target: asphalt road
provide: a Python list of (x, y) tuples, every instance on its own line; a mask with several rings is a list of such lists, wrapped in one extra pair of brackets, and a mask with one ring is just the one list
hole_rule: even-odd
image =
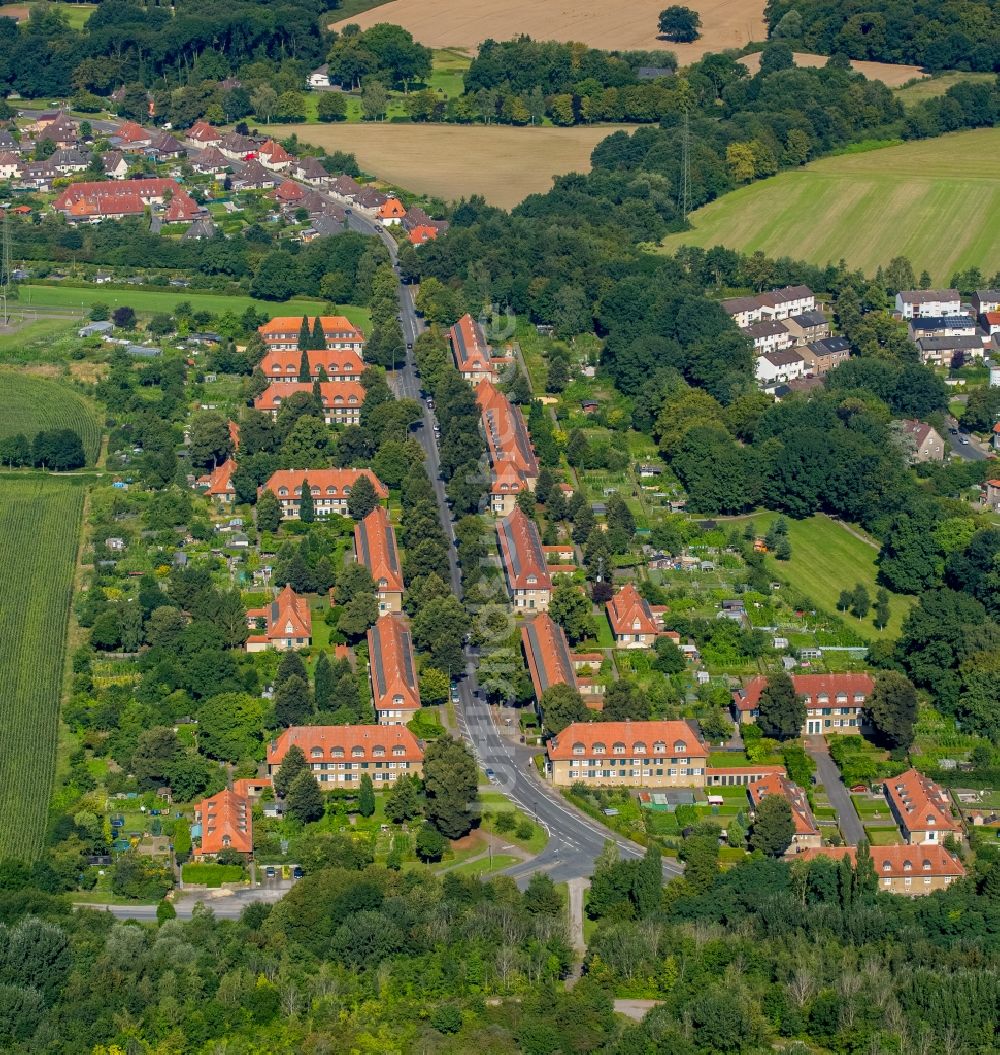
[[(467, 648), (465, 673), (458, 682), (457, 717), (460, 729), (483, 769), (493, 770), (492, 783), (546, 830), (550, 840), (544, 852), (529, 861), (520, 863), (505, 871), (524, 887), (534, 872), (547, 872), (555, 882), (591, 876), (595, 860), (609, 838), (616, 843), (622, 858), (641, 857), (644, 848), (611, 832), (572, 807), (539, 776), (531, 750), (505, 736), (498, 725), (494, 709), (479, 695), (476, 677), (476, 656)], [(450, 581), (456, 596), (462, 597), (461, 573), (454, 544), (454, 528), (440, 472), (433, 414), (424, 404), (423, 421), (415, 432), (426, 456), (426, 463), (434, 488), (444, 529), (452, 544), (449, 554)], [(424, 326), (414, 310), (412, 289), (399, 284), (400, 318), (405, 341), (414, 343)], [(420, 384), (412, 352), (408, 352), (402, 368), (393, 372), (392, 380), (397, 396), (420, 399)], [(353, 229), (372, 231), (377, 225), (353, 212), (349, 220)], [(396, 245), (387, 231), (374, 230), (382, 238), (395, 262)], [(680, 867), (672, 862), (664, 862), (664, 876), (669, 878), (680, 874)]]
[(819, 782), (824, 786), (830, 803), (836, 809), (838, 824), (847, 844), (857, 846), (865, 837), (865, 831), (853, 804), (849, 791), (842, 780), (840, 772), (830, 756), (827, 744), (822, 737), (808, 737), (806, 741), (806, 750), (816, 763)]
[[(959, 430), (958, 434), (950, 432), (951, 425), (946, 433), (947, 442), (950, 446), (952, 453), (963, 459), (973, 461), (980, 461), (985, 460), (990, 456), (983, 451), (976, 440)], [(966, 444), (961, 443), (962, 439), (969, 440)]]

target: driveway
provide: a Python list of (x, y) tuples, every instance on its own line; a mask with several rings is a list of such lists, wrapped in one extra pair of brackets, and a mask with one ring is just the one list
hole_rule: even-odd
[(849, 792), (843, 782), (839, 770), (830, 757), (826, 741), (821, 737), (808, 737), (805, 742), (805, 750), (816, 763), (818, 780), (824, 787), (830, 802), (837, 814), (838, 824), (846, 843), (855, 846), (865, 838), (864, 828), (855, 809)]

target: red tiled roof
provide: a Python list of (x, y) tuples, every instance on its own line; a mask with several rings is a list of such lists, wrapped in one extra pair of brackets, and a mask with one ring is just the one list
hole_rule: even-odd
[(886, 796), (909, 831), (935, 830), (956, 832), (961, 830), (959, 825), (952, 819), (950, 801), (943, 788), (913, 768), (897, 776), (886, 779), (884, 783)]
[(420, 707), (420, 697), (408, 621), (401, 613), (391, 613), (380, 617), (368, 632), (371, 677), (374, 700), (376, 710), (395, 709), (414, 710)]
[(199, 120), (191, 127), (187, 133), (187, 137), (192, 140), (204, 143), (204, 142), (217, 143), (222, 141), (224, 137), (224, 133), (220, 130), (211, 126), (207, 121)]
[(197, 216), (199, 208), (193, 199), (185, 192), (182, 191), (174, 194), (164, 214), (164, 219), (168, 222), (178, 222), (192, 220)]
[[(388, 498), (388, 490), (371, 470), (366, 468), (316, 469), (290, 469), (276, 470), (264, 486), (280, 498), (300, 497), (303, 480), (308, 480), (312, 492), (315, 497), (338, 496), (348, 493), (359, 477), (363, 475), (368, 477), (375, 489), (376, 495), (381, 499)], [(286, 495), (278, 494), (281, 488), (286, 490)]]
[[(880, 878), (898, 878), (915, 875), (926, 875), (940, 877), (950, 876), (959, 877), (965, 875), (964, 866), (939, 843), (910, 846), (870, 846), (869, 851), (876, 876)], [(844, 846), (805, 849), (796, 859), (810, 861), (818, 857), (825, 857), (837, 860), (847, 857), (853, 865), (856, 861), (857, 851), (855, 847)]]
[(280, 144), (271, 140), (269, 140), (261, 145), (258, 151), (259, 154), (270, 158), (272, 164), (286, 163), (292, 160), (292, 155)]
[[(318, 378), (321, 366), (326, 372), (328, 377), (335, 381), (344, 376), (359, 377), (363, 371), (363, 364), (359, 353), (351, 349), (329, 348), (325, 351), (311, 349), (307, 354), (311, 378)], [(297, 350), (280, 351), (275, 349), (268, 352), (258, 365), (266, 378), (291, 378), (293, 383), (297, 383), (301, 362), (301, 352)]]
[(521, 412), (491, 381), (485, 380), (476, 387), (476, 398), (479, 405), (492, 469), (495, 477), (493, 490), (520, 490), (527, 486), (527, 481), (538, 479), (539, 465)]
[(292, 181), (285, 179), (277, 188), (275, 192), (275, 197), (279, 200), (285, 202), (290, 202), (299, 200), (305, 197), (305, 190)]
[[(273, 318), (257, 329), (264, 341), (279, 339), (291, 336), (298, 337), (303, 316), (283, 316)], [(342, 339), (363, 340), (363, 335), (361, 330), (343, 316), (320, 316), (320, 324), (328, 341), (335, 334)], [(311, 331), (314, 326), (316, 317), (305, 316)]]
[(197, 480), (198, 485), (205, 488), (204, 493), (210, 496), (230, 496), (235, 494), (235, 489), (232, 483), (232, 475), (237, 466), (233, 458), (227, 458), (225, 461)]
[(247, 613), (248, 624), (262, 618), (267, 626), (263, 635), (255, 635), (269, 641), (285, 637), (304, 638), (311, 638), (311, 611), (307, 599), (297, 594), (290, 585), (286, 585), (271, 603), (261, 608), (249, 609)]
[(752, 802), (757, 805), (770, 794), (783, 797), (787, 800), (791, 809), (796, 835), (819, 835), (819, 830), (816, 824), (805, 793), (802, 788), (795, 784), (781, 773), (772, 773), (747, 786), (747, 792)]
[[(325, 408), (335, 409), (343, 407), (360, 407), (364, 402), (365, 390), (361, 383), (355, 381), (336, 380), (319, 383), (321, 401)], [(312, 394), (313, 384), (309, 382), (277, 382), (272, 384), (259, 396), (254, 399), (254, 409), (268, 412), (278, 410), (281, 404), (297, 393)]]
[(492, 369), (492, 353), (481, 326), (468, 314), (464, 314), (448, 331), (457, 367), (461, 371), (479, 371)]
[(402, 592), (404, 587), (394, 528), (384, 507), (379, 505), (366, 517), (354, 526), (356, 559), (371, 572), (377, 586), (390, 591)]
[(635, 755), (634, 744), (645, 744), (645, 755), (656, 754), (656, 744), (663, 745), (660, 753), (682, 755), (697, 758), (707, 758), (708, 752), (695, 727), (688, 721), (624, 721), (615, 722), (573, 723), (548, 742), (547, 751), (550, 761), (569, 760), (575, 757), (573, 748), (577, 744), (583, 744), (585, 757), (592, 753), (594, 744), (604, 744), (604, 755), (613, 758), (613, 744), (620, 743), (625, 745), (624, 758)]
[(141, 211), (145, 204), (155, 199), (162, 199), (167, 190), (171, 191), (174, 198), (190, 199), (175, 180), (168, 178), (146, 178), (137, 180), (121, 181), (112, 180), (75, 183), (61, 191), (52, 203), (53, 210), (67, 211), (74, 215), (113, 215)]
[(547, 613), (540, 613), (522, 625), (521, 638), (536, 697), (540, 699), (545, 692), (554, 685), (563, 684), (576, 688), (577, 684), (574, 664), (564, 631)]
[(634, 584), (628, 582), (608, 601), (606, 606), (611, 627), (615, 635), (634, 634), (656, 634), (658, 629), (648, 602), (640, 595)]
[[(830, 698), (831, 703), (835, 702), (837, 694), (846, 694), (849, 702), (853, 702), (853, 696), (858, 695), (869, 696), (874, 688), (874, 681), (868, 673), (844, 673), (842, 674), (800, 674), (792, 675), (792, 681), (796, 694), (815, 700), (820, 695), (826, 693)], [(749, 681), (732, 696), (735, 704), (740, 711), (752, 711), (758, 707), (760, 696), (767, 684), (767, 678), (759, 674)]]
[(264, 789), (272, 786), (272, 779), (269, 775), (264, 777), (241, 778), (234, 781), (233, 786), (234, 793), (241, 796), (247, 797)]
[(551, 590), (552, 585), (537, 527), (518, 507), (511, 514), (497, 523), (497, 527), (503, 559), (510, 585), (515, 589)]
[(379, 209), (378, 214), (379, 218), (386, 219), (396, 218), (401, 219), (406, 213), (406, 209), (398, 199), (390, 197)]
[(202, 826), (200, 854), (205, 855), (215, 855), (225, 849), (232, 849), (245, 854), (251, 853), (253, 848), (252, 829), (252, 811), (247, 798), (227, 789), (196, 804), (194, 808), (195, 821)]
[(152, 138), (152, 133), (133, 120), (128, 120), (122, 124), (115, 134), (116, 137), (125, 143), (135, 144), (138, 143), (150, 142)]
[(417, 245), (436, 240), (438, 233), (438, 229), (429, 225), (421, 224), (411, 229), (408, 234), (408, 239), (411, 244)]
[(228, 431), (234, 450), (238, 450), (239, 446), (240, 431), (240, 427), (238, 423), (234, 421), (228, 421)]
[[(292, 727), (285, 730), (268, 744), (267, 761), (269, 766), (280, 765), (292, 744), (301, 748), (307, 760), (342, 758), (346, 760), (354, 758), (370, 761), (381, 759), (422, 763), (424, 753), (419, 741), (406, 726), (348, 725), (344, 726), (322, 726)], [(355, 749), (361, 749), (357, 755), (353, 753)]]

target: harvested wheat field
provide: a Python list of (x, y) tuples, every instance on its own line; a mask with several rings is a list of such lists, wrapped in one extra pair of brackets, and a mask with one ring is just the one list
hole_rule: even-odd
[(362, 169), (387, 182), (415, 192), (450, 200), (481, 193), (490, 203), (510, 209), (529, 194), (549, 190), (554, 176), (590, 170), (590, 155), (595, 145), (620, 127), (611, 125), (564, 128), (419, 124), (365, 123), (345, 125), (301, 125), (273, 126), (268, 130), (278, 138), (294, 133), (303, 141), (321, 145), (329, 151), (340, 149), (354, 153)]
[[(918, 65), (895, 64), (864, 60), (852, 60), (851, 64), (855, 71), (860, 73), (870, 80), (880, 80), (891, 88), (899, 87), (910, 82), (928, 76)], [(828, 61), (828, 56), (805, 53), (793, 53), (796, 66), (805, 67), (823, 67)], [(760, 53), (753, 53), (740, 60), (754, 75), (759, 68), (760, 62)]]
[(474, 50), (484, 39), (507, 40), (524, 33), (538, 40), (577, 41), (601, 49), (662, 49), (674, 51), (682, 65), (695, 61), (706, 53), (742, 47), (748, 42), (765, 40), (764, 0), (691, 0), (686, 4), (701, 14), (703, 36), (693, 44), (678, 45), (658, 39), (658, 15), (668, 5), (661, 0), (634, 0), (624, 8), (594, 0), (433, 0), (394, 0), (343, 21), (367, 27), (384, 21), (405, 26), (419, 42), (435, 48), (452, 47)]
[(955, 271), (976, 265), (989, 275), (1000, 268), (1000, 179), (994, 162), (1000, 147), (1000, 129), (981, 129), (854, 154), (829, 157), (729, 193), (691, 214), (692, 230), (668, 236), (663, 245), (669, 252), (684, 244), (710, 247), (718, 244), (747, 252), (761, 250), (773, 257), (786, 255), (822, 265), (842, 259), (870, 275), (897, 255), (907, 255), (918, 273), (927, 268), (933, 281), (945, 285)]

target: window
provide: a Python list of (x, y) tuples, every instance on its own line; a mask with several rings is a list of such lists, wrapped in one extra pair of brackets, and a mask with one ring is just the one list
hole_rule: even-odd
[(322, 748), (318, 746), (314, 746), (309, 753), (312, 758), (321, 758), (323, 753)]
[(624, 743), (620, 742), (617, 742), (613, 744), (612, 752), (617, 755), (623, 755), (626, 749)]
[(678, 740), (674, 744), (674, 752), (679, 755), (687, 754), (686, 742)]
[(572, 753), (577, 756), (581, 756), (585, 754), (585, 745), (581, 742), (577, 742), (573, 744)]
[(638, 755), (642, 755), (646, 754), (646, 744), (640, 741), (633, 744), (633, 753)]
[(364, 751), (363, 747), (359, 745), (352, 746), (351, 756), (355, 758), (359, 758), (364, 756)]
[(346, 755), (343, 746), (336, 746), (331, 749), (331, 757), (336, 758), (342, 758)]
[(598, 755), (604, 754), (606, 751), (606, 745), (602, 742), (595, 742), (592, 748), (593, 754)]

